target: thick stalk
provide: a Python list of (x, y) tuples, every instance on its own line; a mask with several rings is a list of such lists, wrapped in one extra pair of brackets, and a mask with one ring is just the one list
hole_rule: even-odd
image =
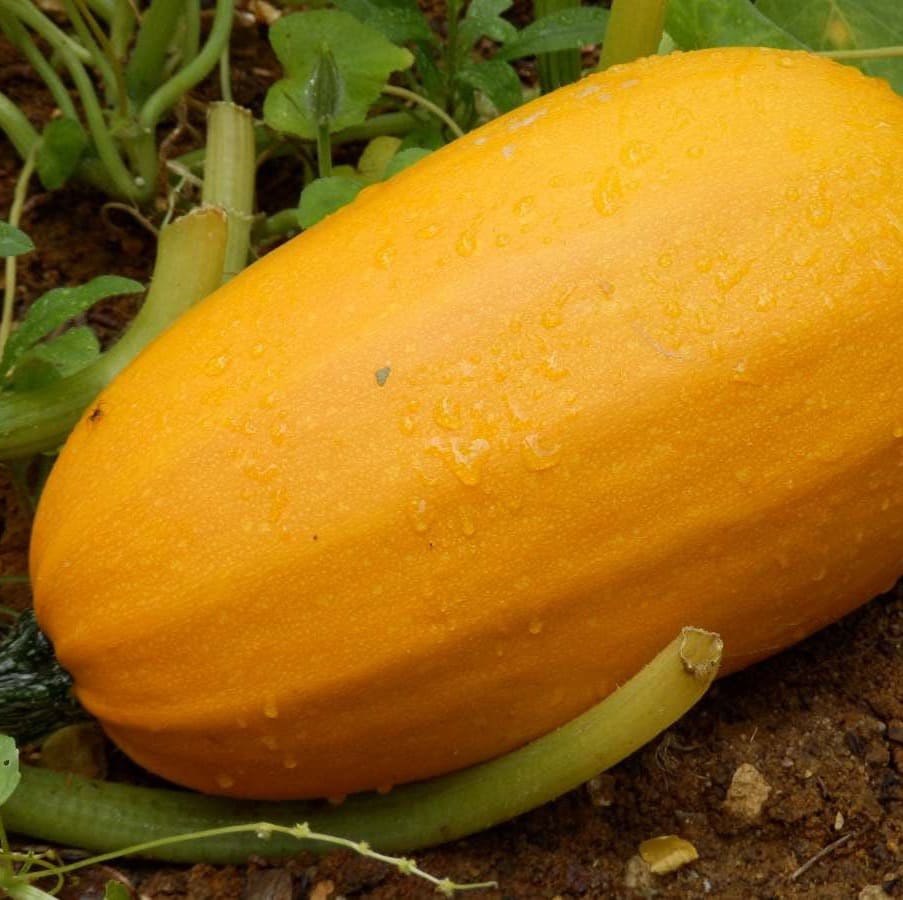
[(223, 270), (223, 281), (227, 281), (246, 266), (249, 252), (255, 189), (255, 147), (253, 118), (249, 111), (231, 103), (221, 102), (209, 105), (205, 166), (202, 198), (204, 203), (225, 210), (228, 223), (228, 237)]
[(614, 65), (630, 62), (638, 58), (655, 54), (662, 39), (667, 0), (614, 0), (604, 38), (599, 66), (600, 71)]
[[(542, 93), (547, 93), (578, 80), (581, 73), (581, 54), (579, 48), (571, 48), (537, 55), (538, 71)], [(535, 17), (539, 18), (561, 10), (580, 6), (579, 0), (534, 0)]]
[(148, 99), (139, 113), (139, 121), (143, 128), (149, 131), (153, 130), (161, 118), (179, 99), (207, 76), (216, 65), (231, 33), (234, 8), (234, 0), (217, 0), (213, 22), (207, 41), (201, 51), (191, 62), (158, 88)]
[[(401, 852), (450, 841), (485, 829), (554, 799), (623, 759), (676, 721), (702, 696), (716, 674), (721, 654), (721, 640), (715, 635), (695, 629), (686, 629), (639, 673), (602, 702), (564, 726), (503, 757), (446, 776), (397, 788), (387, 794), (354, 795), (336, 808), (320, 803), (258, 803), (94, 781), (24, 766), (21, 784), (3, 808), (3, 819), (9, 829), (44, 840), (106, 852), (182, 833), (253, 822), (292, 825), (305, 820), (315, 831), (366, 842), (384, 852)], [(157, 847), (146, 854), (174, 861), (244, 863), (249, 855), (286, 856), (298, 851), (296, 842), (260, 828), (263, 838), (244, 832)], [(314, 844), (315, 851), (330, 847)]]
[(0, 396), (0, 459), (13, 459), (57, 449), (81, 415), (107, 383), (120, 371), (150, 342), (186, 310), (214, 290), (220, 284), (226, 243), (225, 216), (219, 209), (201, 208), (161, 230), (152, 282), (144, 305), (122, 338), (95, 362), (79, 372), (36, 390)]
[(126, 68), (126, 83), (129, 95), (139, 107), (162, 83), (167, 55), (178, 25), (184, 5), (184, 0), (154, 0), (143, 14), (133, 50)]

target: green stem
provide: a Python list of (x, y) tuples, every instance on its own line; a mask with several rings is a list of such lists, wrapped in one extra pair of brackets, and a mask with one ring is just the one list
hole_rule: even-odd
[(0, 92), (0, 128), (7, 136), (21, 159), (25, 160), (32, 152), (39, 142), (40, 137), (27, 118), (21, 111), (7, 96)]
[(48, 88), (64, 116), (78, 120), (78, 114), (68, 91), (56, 71), (41, 52), (19, 20), (15, 17), (0, 12), (0, 26), (11, 42), (23, 55)]
[[(104, 115), (90, 78), (77, 55), (70, 46), (73, 42), (67, 40), (55, 47), (74, 81), (83, 105), (88, 126), (97, 152), (118, 194), (125, 199), (145, 200), (149, 197), (136, 186), (133, 177), (124, 164), (107, 126)], [(50, 23), (33, 7), (18, 0), (6, 0), (15, 13), (50, 43), (55, 27)]]
[(135, 13), (130, 0), (115, 0), (115, 5), (112, 11), (110, 34), (110, 40), (113, 53), (120, 62), (126, 58), (137, 23)]
[[(542, 93), (547, 93), (560, 87), (578, 80), (581, 73), (581, 54), (579, 48), (571, 48), (537, 55), (538, 71)], [(580, 6), (580, 0), (534, 0), (535, 19), (558, 11)]]
[(662, 38), (667, 0), (613, 0), (610, 16), (604, 38), (599, 66), (600, 71), (614, 65), (630, 62), (638, 58), (655, 54)]
[(227, 232), (224, 214), (220, 210), (201, 208), (161, 230), (152, 282), (144, 305), (121, 339), (94, 363), (72, 375), (39, 389), (0, 396), (0, 459), (13, 459), (57, 449), (78, 419), (107, 383), (120, 371), (150, 342), (186, 310), (214, 290), (221, 282)]
[(446, 11), (447, 35), (445, 57), (445, 75), (446, 105), (448, 113), (454, 113), (455, 89), (455, 84), (457, 76), (457, 65), (459, 52), (458, 43), (458, 37), (461, 0), (447, 0)]
[(202, 50), (191, 62), (158, 88), (148, 99), (139, 113), (139, 123), (147, 130), (153, 130), (160, 119), (177, 101), (210, 73), (216, 65), (230, 36), (234, 9), (234, 0), (217, 0), (213, 22), (208, 38)]
[(37, 9), (34, 5), (23, 0), (4, 0), (9, 10), (21, 20), (30, 25), (50, 46), (55, 52), (62, 53), (65, 49), (75, 56), (81, 63), (90, 64), (93, 60), (89, 51), (59, 28), (46, 16)]
[(28, 584), (30, 580), (29, 576), (25, 575), (5, 575), (0, 577), (0, 584)]
[(138, 107), (145, 102), (162, 83), (167, 55), (178, 25), (185, 0), (153, 0), (144, 13), (126, 69), (126, 82), (129, 95)]
[(403, 136), (411, 132), (417, 126), (417, 119), (407, 112), (401, 111), (380, 114), (372, 117), (357, 125), (351, 126), (332, 134), (331, 138), (333, 146), (362, 141), (368, 141), (376, 137), (386, 135)]
[(184, 20), (182, 44), (182, 52), (181, 65), (185, 66), (195, 59), (198, 54), (200, 45), (200, 25), (201, 21), (199, 0), (185, 0), (184, 7)]
[[(23, 766), (21, 783), (2, 811), (9, 829), (44, 840), (104, 851), (142, 844), (148, 856), (175, 861), (241, 863), (251, 855), (290, 856), (296, 848), (293, 841), (260, 828), (263, 838), (245, 831), (148, 849), (146, 843), (171, 838), (173, 834), (267, 822), (288, 826), (304, 821), (317, 831), (355, 841), (364, 840), (384, 852), (400, 852), (450, 841), (485, 829), (552, 800), (626, 757), (672, 724), (702, 696), (717, 672), (722, 644), (716, 635), (688, 628), (634, 677), (594, 708), (560, 728), (507, 755), (452, 774), (397, 788), (387, 794), (355, 795), (335, 808), (322, 803), (260, 803), (96, 781)], [(329, 845), (315, 844), (313, 850), (329, 850)]]
[(209, 105), (206, 155), (202, 198), (204, 203), (224, 209), (228, 223), (228, 237), (223, 270), (223, 281), (227, 281), (246, 266), (249, 252), (255, 190), (255, 150), (253, 117), (249, 111), (227, 101)]
[(83, 5), (75, 0), (64, 0), (64, 6), (66, 13), (81, 44), (91, 54), (91, 63), (98, 72), (103, 83), (106, 100), (109, 106), (115, 106), (118, 100), (120, 92), (116, 77), (110, 62), (102, 50), (94, 36), (86, 18), (78, 6)]
[(229, 48), (227, 44), (222, 53), (219, 60), (219, 78), (221, 97), (224, 102), (231, 103), (233, 99), (230, 69), (230, 63)]
[(319, 177), (329, 177), (332, 173), (332, 155), (330, 130), (328, 118), (325, 118), (318, 123), (316, 144), (317, 150), (317, 157), (318, 173)]
[(298, 220), (298, 208), (288, 208), (278, 212), (264, 220), (260, 229), (259, 238), (264, 239), (279, 237), (302, 229)]
[(874, 48), (818, 51), (818, 55), (839, 61), (854, 60), (877, 60), (903, 57), (903, 45)]
[[(6, 345), (12, 326), (16, 287), (17, 257), (12, 254), (5, 259), (5, 283), (2, 310), (0, 314), (0, 361), (3, 357)], [(34, 170), (38, 144), (34, 144), (26, 159), (15, 185), (13, 199), (8, 220), (15, 228), (19, 225), (29, 183)], [(0, 381), (5, 376), (5, 372), (0, 372)]]
[(413, 91), (398, 86), (386, 84), (383, 88), (383, 93), (392, 96), (417, 104), (441, 120), (456, 137), (462, 137), (464, 133), (455, 120), (439, 107), (426, 98)]

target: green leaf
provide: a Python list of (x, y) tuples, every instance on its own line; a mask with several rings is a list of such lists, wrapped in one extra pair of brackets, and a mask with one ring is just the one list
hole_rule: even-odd
[(358, 161), (357, 171), (362, 179), (368, 183), (373, 183), (383, 179), (386, 168), (401, 146), (401, 138), (387, 135), (381, 135), (371, 140), (364, 149)]
[(790, 34), (782, 29), (747, 0), (669, 0), (666, 17), (666, 30), (682, 50), (689, 50), (717, 46), (767, 46), (789, 49), (804, 49), (803, 45)]
[(466, 16), (459, 26), (457, 40), (459, 53), (463, 53), (470, 49), (480, 38), (485, 36), (501, 44), (515, 39), (518, 33), (516, 27), (500, 15), (512, 6), (512, 0), (472, 0), (468, 8)]
[(0, 735), (0, 806), (8, 800), (18, 785), (21, 777), (19, 770), (19, 754), (14, 739), (6, 735)]
[(138, 281), (118, 276), (99, 276), (84, 285), (54, 289), (46, 293), (32, 304), (18, 327), (9, 337), (0, 366), (0, 372), (6, 373), (28, 349), (57, 328), (103, 299), (117, 295), (138, 293), (145, 289)]
[(333, 114), (329, 116), (329, 127), (332, 132), (363, 122), (371, 105), (377, 100), (391, 72), (408, 68), (414, 59), (408, 50), (393, 45), (378, 31), (340, 10), (315, 10), (281, 17), (270, 30), (270, 42), (288, 77), (279, 81), (268, 90), (264, 105), (265, 122), (276, 130), (312, 140), (316, 138), (322, 103), (326, 95), (319, 83), (325, 76), (324, 59), (329, 58), (329, 78), (335, 77)]
[(9, 389), (20, 392), (37, 389), (76, 372), (95, 361), (100, 354), (100, 344), (95, 334), (89, 327), (81, 326), (69, 330), (53, 340), (35, 346), (23, 353), (14, 364), (11, 375), (7, 375)]
[(0, 257), (17, 256), (31, 251), (35, 249), (33, 242), (26, 233), (5, 221), (0, 221)]
[(519, 76), (507, 62), (499, 59), (493, 59), (466, 66), (457, 74), (460, 80), (484, 94), (500, 113), (508, 112), (523, 103), (523, 89)]
[(90, 142), (80, 123), (75, 119), (63, 117), (51, 121), (43, 131), (36, 158), (36, 167), (42, 185), (48, 190), (59, 189), (71, 177), (89, 146)]
[(331, 176), (314, 180), (304, 188), (301, 195), (298, 212), (299, 222), (303, 228), (309, 228), (329, 215), (351, 202), (366, 185), (362, 180), (343, 176)]
[(601, 7), (575, 7), (551, 13), (536, 20), (520, 31), (516, 38), (505, 45), (498, 55), (507, 60), (568, 49), (578, 48), (601, 42), (606, 28), (609, 12)]
[[(873, 48), (903, 44), (903, 3), (898, 0), (759, 0), (758, 9), (785, 30), (815, 50), (840, 50)], [(851, 63), (871, 75), (887, 79), (898, 93), (903, 93), (903, 59), (855, 61)]]
[(131, 900), (132, 895), (128, 888), (120, 881), (110, 880), (105, 885), (103, 900)]
[(435, 150), (445, 145), (446, 142), (442, 132), (442, 126), (436, 118), (432, 117), (430, 119), (419, 122), (412, 131), (407, 134), (402, 141), (401, 150), (417, 148), (426, 148), (430, 150)]
[(334, 5), (341, 10), (349, 13), (361, 22), (374, 28), (395, 44), (402, 44), (410, 42), (432, 42), (436, 39), (415, 0), (336, 0)]
[(383, 176), (384, 180), (388, 179), (424, 158), (430, 155), (432, 151), (422, 147), (411, 147), (397, 152), (385, 169)]
[(445, 83), (444, 78), (431, 54), (421, 47), (415, 46), (413, 50), (417, 72), (422, 87), (422, 91), (428, 99), (440, 106), (444, 105), (444, 97)]

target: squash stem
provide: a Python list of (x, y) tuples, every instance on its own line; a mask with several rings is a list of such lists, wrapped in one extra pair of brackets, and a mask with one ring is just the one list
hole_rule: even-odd
[(607, 28), (604, 37), (598, 70), (603, 70), (617, 64), (628, 63), (638, 58), (655, 54), (663, 36), (667, 0), (614, 0)]
[(150, 288), (144, 305), (122, 338), (95, 362), (78, 372), (36, 390), (0, 395), (0, 459), (13, 459), (57, 449), (83, 412), (107, 383), (151, 341), (188, 308), (218, 287), (221, 280), (226, 242), (225, 215), (218, 209), (202, 208), (165, 227), (160, 234), (157, 258)]
[[(272, 857), (289, 856), (298, 849), (294, 839), (261, 825), (254, 830), (215, 835), (206, 840), (185, 840), (174, 835), (256, 822), (287, 826), (306, 821), (314, 831), (367, 843), (385, 853), (403, 852), (450, 841), (488, 828), (558, 797), (628, 756), (678, 719), (706, 692), (720, 665), (722, 643), (718, 635), (688, 627), (634, 677), (599, 704), (562, 727), (503, 757), (445, 776), (397, 788), (387, 794), (357, 794), (338, 806), (312, 802), (290, 803), (254, 802), (96, 781), (24, 766), (21, 783), (2, 809), (8, 829), (40, 839), (100, 851), (120, 850), (139, 844), (142, 855), (179, 862), (241, 863), (251, 854)], [(329, 851), (330, 844), (313, 841), (312, 850)]]
[(255, 181), (255, 159), (256, 155), (253, 119), (249, 111), (230, 102), (218, 102), (209, 105), (204, 178), (202, 197), (204, 204), (218, 207), (226, 212), (228, 227), (228, 237), (224, 262), (223, 281), (227, 281), (247, 265), (253, 212)]

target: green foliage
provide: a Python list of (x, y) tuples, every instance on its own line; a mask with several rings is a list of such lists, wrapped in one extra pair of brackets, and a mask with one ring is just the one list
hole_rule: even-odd
[(8, 257), (21, 255), (30, 252), (35, 249), (33, 243), (27, 234), (5, 221), (0, 221), (0, 257)]
[(560, 10), (538, 19), (524, 27), (514, 40), (507, 43), (500, 51), (499, 57), (509, 60), (580, 47), (600, 42), (605, 32), (609, 14), (605, 8), (589, 6)]
[(501, 59), (492, 59), (481, 62), (467, 65), (459, 71), (458, 78), (466, 84), (479, 91), (488, 99), (499, 113), (505, 113), (517, 107), (523, 102), (524, 96), (522, 83), (514, 69)]
[(687, 50), (718, 46), (766, 46), (790, 49), (803, 49), (803, 45), (761, 12), (748, 0), (672, 0), (668, 3), (665, 28), (680, 49)]
[(0, 735), (0, 805), (6, 802), (18, 785), (21, 779), (19, 768), (19, 755), (14, 739), (6, 735)]
[(315, 179), (303, 189), (298, 210), (298, 221), (303, 228), (309, 228), (324, 218), (352, 201), (366, 184), (363, 179), (338, 175)]
[(436, 35), (432, 32), (426, 19), (415, 0), (335, 0), (334, 5), (339, 9), (351, 14), (362, 23), (371, 27), (382, 33), (392, 43), (401, 45), (412, 42), (436, 43)]
[[(287, 76), (269, 89), (264, 103), (264, 117), (267, 124), (278, 131), (316, 140), (318, 128), (325, 116), (332, 132), (363, 122), (391, 73), (411, 66), (414, 58), (408, 50), (393, 45), (376, 29), (339, 10), (313, 10), (279, 18), (270, 31), (270, 41)], [(324, 98), (329, 101), (328, 112), (324, 106)]]
[[(903, 44), (903, 3), (898, 0), (759, 0), (758, 10), (809, 47), (819, 51), (856, 50), (882, 46)], [(869, 74), (887, 79), (898, 93), (903, 94), (903, 58), (853, 62)]]
[(411, 147), (399, 151), (389, 162), (384, 171), (383, 178), (388, 179), (429, 155), (431, 151), (421, 147)]
[[(36, 345), (51, 333), (101, 300), (117, 295), (136, 293), (143, 290), (143, 286), (134, 280), (117, 276), (100, 276), (85, 284), (77, 287), (58, 288), (47, 292), (32, 304), (16, 330), (12, 332), (6, 344), (0, 364), (0, 372), (7, 381), (7, 387), (33, 386), (36, 380), (42, 383), (75, 371), (94, 359), (97, 355), (96, 338), (93, 344), (81, 330), (74, 337), (60, 338), (46, 344), (39, 351)], [(12, 379), (20, 364), (27, 365), (26, 371), (20, 378)]]
[(50, 122), (45, 128), (37, 151), (36, 162), (37, 172), (43, 186), (50, 191), (60, 188), (72, 177), (90, 145), (90, 140), (79, 122), (73, 118), (61, 117)]

